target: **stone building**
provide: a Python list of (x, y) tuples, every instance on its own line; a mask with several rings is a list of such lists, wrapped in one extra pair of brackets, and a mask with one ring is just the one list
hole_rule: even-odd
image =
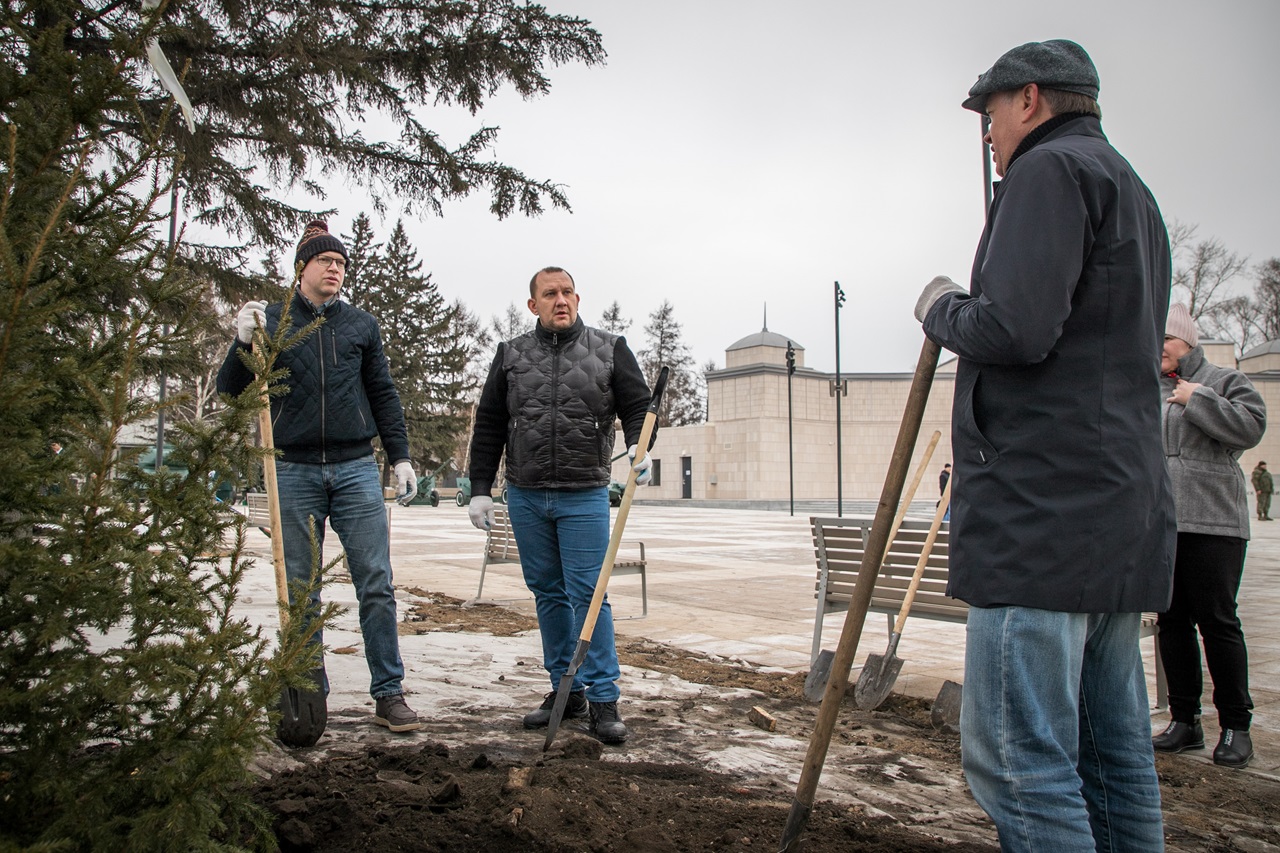
[[(835, 375), (807, 367), (801, 342), (764, 328), (728, 346), (723, 369), (707, 372), (707, 423), (662, 429), (653, 451), (657, 472), (655, 484), (637, 490), (636, 499), (719, 501), (761, 507), (786, 508), (793, 484), (795, 501), (837, 499), (837, 469)], [(912, 373), (852, 373), (840, 375), (847, 389), (840, 401), (843, 500), (878, 500), (906, 404)], [(911, 467), (913, 474), (934, 429), (942, 433), (918, 492), (917, 499), (936, 497), (940, 469), (951, 460), (950, 414), (954, 385), (955, 357), (944, 351), (934, 380)], [(1249, 375), (1266, 400), (1269, 412), (1280, 418), (1280, 340), (1250, 350), (1237, 366)], [(1260, 446), (1245, 452), (1240, 461), (1247, 473), (1261, 458), (1280, 468), (1280, 431), (1269, 430)], [(1203, 341), (1209, 361), (1219, 364), (1233, 364), (1235, 347), (1228, 341)], [(789, 341), (795, 349), (796, 370), (790, 378), (790, 419), (786, 354)], [(614, 466), (614, 477), (625, 482), (625, 458)]]

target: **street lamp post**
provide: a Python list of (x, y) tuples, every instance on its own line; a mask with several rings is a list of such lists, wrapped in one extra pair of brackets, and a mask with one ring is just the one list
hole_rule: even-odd
[[(167, 376), (162, 367), (158, 379), (159, 383), (157, 417), (157, 427), (155, 471), (158, 475), (164, 464), (165, 420), (165, 409)], [(171, 210), (169, 228), (169, 247), (171, 255), (176, 239), (178, 204), (178, 181), (175, 174), (171, 191)], [(167, 322), (163, 327), (163, 340), (167, 341), (169, 330)]]
[(840, 310), (845, 301), (846, 297), (837, 280), (834, 284), (835, 318), (835, 379), (831, 386), (831, 393), (836, 399), (837, 494), (837, 516), (842, 518), (842, 428), (841, 399), (847, 392), (847, 384), (841, 379), (840, 366)]
[(793, 344), (789, 339), (787, 343), (786, 355), (788, 398), (788, 438), (789, 460), (790, 510), (790, 515), (794, 517), (794, 466), (793, 443), (793, 414), (792, 391), (792, 378), (795, 371), (795, 350)]

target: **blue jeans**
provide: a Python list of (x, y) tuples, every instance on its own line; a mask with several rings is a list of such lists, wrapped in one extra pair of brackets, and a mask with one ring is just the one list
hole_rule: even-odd
[[(544, 664), (554, 690), (568, 670), (592, 600), (609, 541), (609, 509), (607, 487), (569, 490), (521, 488), (507, 485), (508, 511), (520, 554), (525, 584), (533, 591), (543, 647)], [(620, 678), (611, 608), (606, 595), (600, 609), (586, 658), (574, 676), (572, 690), (585, 690), (589, 702), (616, 702), (620, 692), (616, 682)]]
[(313, 564), (308, 519), (314, 517), (317, 536), (323, 546), (326, 517), (342, 543), (359, 604), (359, 617), (371, 679), (370, 694), (376, 699), (402, 693), (404, 669), (399, 650), (396, 609), (389, 550), (387, 519), (378, 466), (372, 454), (355, 460), (326, 464), (276, 462), (286, 569), (290, 581), (308, 582)]
[(1155, 771), (1145, 680), (1139, 646), (1140, 614), (1088, 614), (1056, 612), (1023, 607), (973, 608), (969, 609), (961, 722), (963, 767), (974, 797), (997, 825), (1002, 851), (1049, 853), (1141, 853), (1164, 850), (1159, 786)]

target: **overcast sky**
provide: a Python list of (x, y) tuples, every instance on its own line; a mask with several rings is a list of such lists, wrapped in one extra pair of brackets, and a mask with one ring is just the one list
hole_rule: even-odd
[[(550, 95), (527, 102), (510, 95), (497, 98), (477, 117), (435, 110), (425, 120), (454, 145), (483, 123), (501, 128), (493, 156), (531, 176), (564, 184), (574, 211), (496, 221), (482, 197), (448, 205), (444, 217), (405, 217), (412, 240), (446, 298), (460, 298), (486, 318), (527, 299), (527, 278), (542, 265), (562, 265), (576, 277), (584, 319), (592, 325), (615, 298), (633, 323), (627, 338), (641, 350), (647, 316), (665, 299), (671, 302), (696, 360), (724, 366), (725, 347), (760, 328), (766, 303), (769, 328), (805, 346), (808, 367), (835, 369), (833, 282), (839, 279), (849, 299), (841, 313), (841, 369), (845, 372), (911, 370), (923, 338), (911, 310), (923, 284), (942, 273), (966, 285), (983, 214), (980, 118), (960, 107), (969, 85), (1006, 50), (1027, 41), (1069, 37), (1084, 45), (1100, 71), (1104, 131), (1151, 188), (1167, 218), (1199, 225), (1198, 237), (1216, 237), (1255, 263), (1280, 254), (1280, 3), (1275, 0), (1160, 0), (1058, 3), (856, 2), (849, 0), (644, 0), (544, 0), (550, 11), (586, 17), (601, 33), (609, 55), (606, 66), (552, 68)], [(335, 191), (335, 231), (348, 232), (354, 199)], [(384, 239), (399, 210), (374, 223)]]

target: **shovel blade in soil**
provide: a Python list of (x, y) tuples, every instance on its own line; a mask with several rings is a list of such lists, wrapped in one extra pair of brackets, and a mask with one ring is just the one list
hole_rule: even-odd
[(888, 696), (902, 667), (903, 660), (892, 654), (886, 656), (870, 654), (855, 687), (855, 702), (861, 710), (873, 710), (881, 705)]
[(277, 728), (277, 738), (288, 747), (312, 747), (324, 733), (327, 723), (327, 700), (324, 692), (325, 674), (323, 665), (311, 672), (309, 677), (317, 687), (309, 691), (287, 686), (282, 693), (280, 703), (281, 718)]
[(543, 753), (550, 748), (564, 715), (571, 690), (574, 677), (579, 668), (584, 661), (591, 641), (579, 639), (577, 647), (568, 669), (562, 677), (558, 686), (556, 698), (548, 724), (548, 732), (543, 747)]
[(834, 658), (834, 651), (822, 649), (813, 664), (804, 684), (803, 695), (806, 700), (813, 703), (821, 703)]

